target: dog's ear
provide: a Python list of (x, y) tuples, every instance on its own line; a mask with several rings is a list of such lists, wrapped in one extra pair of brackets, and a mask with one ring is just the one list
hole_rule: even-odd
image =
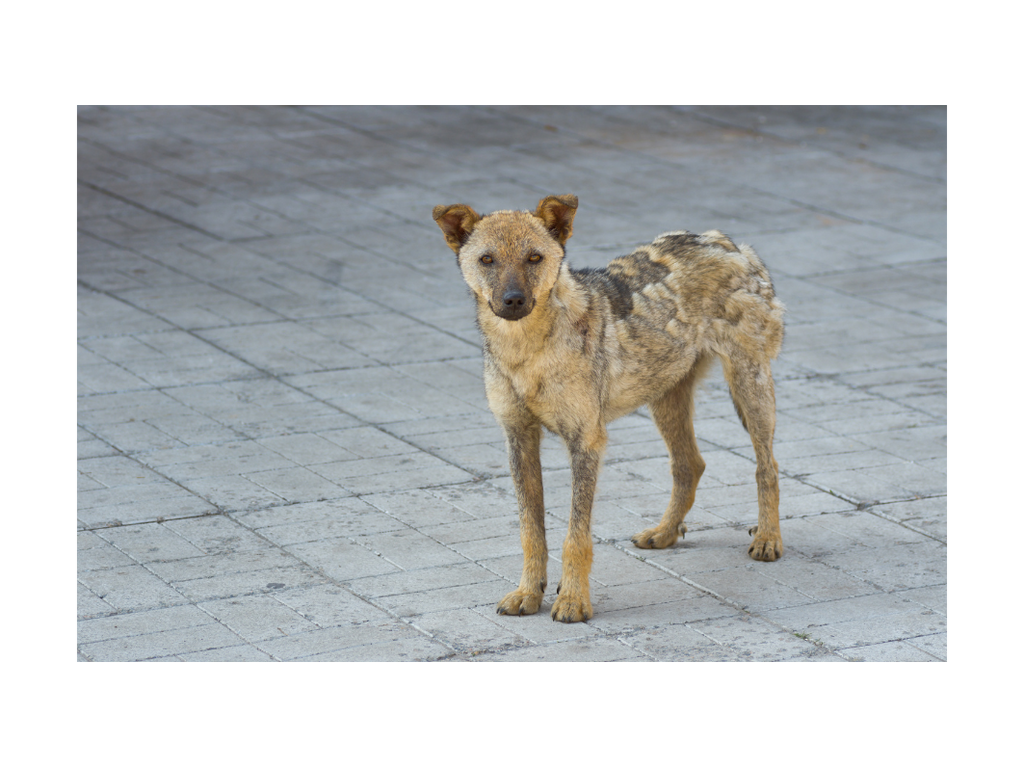
[(450, 248), (457, 254), (465, 243), (474, 227), (482, 219), (471, 207), (461, 204), (454, 205), (438, 205), (433, 210), (433, 217), (441, 229)]
[(556, 196), (548, 196), (540, 201), (534, 215), (539, 218), (557, 241), (563, 245), (572, 236), (572, 223), (578, 204), (578, 196), (571, 194)]

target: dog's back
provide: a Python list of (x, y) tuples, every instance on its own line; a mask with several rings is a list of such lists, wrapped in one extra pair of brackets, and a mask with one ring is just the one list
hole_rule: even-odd
[(614, 259), (605, 268), (572, 270), (569, 274), (597, 305), (590, 314), (606, 319), (603, 337), (608, 357), (615, 363), (607, 400), (609, 416), (619, 416), (658, 394), (692, 367), (712, 356), (732, 357), (752, 343), (758, 347), (761, 355), (776, 358), (782, 343), (784, 308), (775, 296), (773, 285), (764, 264), (750, 246), (736, 244), (721, 232), (714, 230), (699, 235), (684, 231), (666, 233), (625, 256)]
[[(639, 247), (629, 254), (612, 260), (605, 268), (572, 270), (571, 274), (591, 292), (603, 298), (614, 321), (630, 323), (638, 330), (661, 329), (684, 343), (693, 343), (698, 334), (720, 345), (722, 336), (732, 336), (745, 319), (757, 318), (760, 327), (750, 329), (760, 340), (769, 342), (770, 349), (764, 350), (773, 358), (777, 356), (782, 340), (784, 307), (777, 299), (768, 272), (753, 249), (745, 245), (738, 246), (720, 231), (712, 230), (699, 235), (683, 231), (662, 234), (650, 244)], [(725, 334), (714, 332), (721, 322), (733, 328)]]

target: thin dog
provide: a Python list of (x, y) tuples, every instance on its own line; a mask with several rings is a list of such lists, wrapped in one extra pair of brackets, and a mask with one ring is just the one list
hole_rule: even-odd
[(534, 212), (502, 210), (481, 217), (469, 205), (438, 205), (432, 212), (477, 302), (477, 322), (484, 341), (484, 377), (488, 404), (504, 431), (519, 510), (524, 563), (519, 586), (497, 604), (499, 614), (533, 614), (540, 608), (547, 583), (547, 558), (540, 452), (542, 426), (563, 438), (570, 454), (572, 482), (571, 511), (563, 551), (561, 580), (550, 616), (565, 623), (592, 618), (589, 582), (593, 551), (590, 521), (597, 477), (607, 439), (606, 424), (646, 404), (668, 448), (673, 482), (670, 504), (658, 525), (637, 534), (631, 541), (639, 548), (666, 548), (687, 530), (684, 523), (705, 465), (698, 449), (692, 423), (694, 386), (716, 357), (721, 361), (737, 413), (750, 436), (755, 451), (758, 516), (748, 554), (756, 560), (773, 561), (783, 554), (778, 512), (778, 467), (774, 457), (775, 402), (771, 363), (782, 347), (784, 306), (777, 300), (768, 271), (753, 249), (714, 230), (699, 235), (683, 231), (669, 232), (600, 269), (571, 270), (565, 260), (565, 244), (571, 236), (578, 199), (569, 194), (542, 198)]

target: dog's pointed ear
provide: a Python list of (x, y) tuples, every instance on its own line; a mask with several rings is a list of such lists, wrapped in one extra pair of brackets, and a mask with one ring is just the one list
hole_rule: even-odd
[(548, 196), (540, 201), (534, 215), (539, 218), (557, 241), (563, 245), (571, 237), (573, 220), (578, 204), (578, 196), (571, 194), (556, 196)]
[(441, 229), (450, 248), (457, 254), (465, 243), (476, 224), (480, 221), (481, 217), (469, 206), (461, 204), (453, 205), (438, 205), (433, 210), (433, 217)]

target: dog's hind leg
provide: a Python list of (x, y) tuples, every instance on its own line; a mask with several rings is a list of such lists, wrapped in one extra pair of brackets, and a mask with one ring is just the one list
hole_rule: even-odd
[(545, 532), (545, 517), (540, 456), (541, 427), (538, 422), (521, 425), (505, 425), (506, 439), (511, 471), (519, 507), (521, 541), (524, 557), (522, 573), (519, 587), (504, 597), (497, 606), (497, 613), (519, 615), (536, 613), (541, 605), (546, 584), (547, 563), (548, 557)]
[(699, 452), (693, 427), (694, 390), (697, 383), (706, 372), (713, 358), (708, 357), (697, 361), (686, 377), (659, 399), (650, 404), (650, 412), (669, 450), (673, 485), (672, 495), (667, 509), (657, 527), (642, 531), (631, 538), (636, 547), (660, 549), (670, 546), (687, 531), (684, 520), (694, 502), (697, 486), (706, 465)]
[(775, 395), (769, 359), (755, 359), (750, 356), (734, 355), (730, 358), (722, 357), (723, 368), (737, 410), (750, 436), (756, 457), (756, 477), (758, 496), (758, 523), (749, 529), (754, 538), (748, 549), (749, 554), (754, 560), (774, 561), (783, 555), (783, 546), (779, 523), (779, 495), (778, 466), (772, 448), (775, 425)]

